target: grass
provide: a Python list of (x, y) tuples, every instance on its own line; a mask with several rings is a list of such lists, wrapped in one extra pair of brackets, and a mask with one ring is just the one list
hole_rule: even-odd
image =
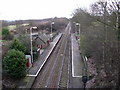
[(8, 28), (10, 30), (17, 28), (16, 27), (16, 25), (9, 25)]
[(0, 42), (5, 42), (7, 40), (0, 40)]
[(21, 25), (25, 26), (28, 26), (30, 24), (26, 23)]
[[(7, 26), (8, 29), (11, 30), (16, 29), (16, 25), (11, 25)], [(27, 24), (21, 24), (21, 26), (26, 26), (30, 24), (25, 23)]]

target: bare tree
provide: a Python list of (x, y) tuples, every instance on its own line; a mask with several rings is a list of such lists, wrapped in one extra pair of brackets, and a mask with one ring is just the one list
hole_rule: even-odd
[[(118, 86), (120, 85), (120, 77), (119, 79), (120, 74), (119, 69), (120, 71), (120, 66), (119, 55), (120, 57), (119, 50), (119, 39), (116, 37), (119, 37), (120, 33), (119, 35), (120, 28), (119, 30), (119, 11), (118, 2), (112, 3), (111, 0), (106, 1), (108, 2), (97, 2), (90, 7), (92, 7), (92, 11), (93, 12), (89, 13), (81, 9), (77, 9), (73, 14), (73, 19), (72, 17), (73, 22), (79, 22), (83, 28), (84, 27), (81, 32), (82, 32), (81, 37), (82, 35), (83, 40), (81, 43), (82, 48), (80, 49), (83, 49), (82, 52), (89, 56), (89, 55), (93, 58), (95, 59), (96, 68), (98, 68), (98, 78), (95, 83), (101, 86), (102, 85), (105, 87), (109, 87), (113, 85), (115, 87), (117, 83), (117, 87)], [(101, 73), (102, 69), (105, 73), (105, 76), (101, 76)], [(91, 24), (86, 24), (89, 22)], [(114, 1), (119, 1), (117, 0), (116, 0)], [(102, 79), (102, 81), (99, 80)], [(118, 32), (117, 34), (115, 33)], [(118, 27), (117, 25), (118, 23)], [(118, 75), (117, 73), (118, 71)], [(102, 46), (104, 47), (101, 47)], [(105, 67), (102, 67), (103, 66)], [(119, 77), (116, 77), (117, 76)]]

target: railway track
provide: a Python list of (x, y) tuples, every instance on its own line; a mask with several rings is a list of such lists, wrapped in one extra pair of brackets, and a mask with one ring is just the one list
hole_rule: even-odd
[(69, 46), (70, 44), (69, 37), (67, 43), (66, 51), (63, 64), (62, 69), (61, 77), (59, 83), (59, 88), (68, 88), (69, 80), (69, 64), (70, 56), (69, 58), (70, 54), (69, 51), (70, 53), (70, 47)]
[(67, 43), (70, 41), (68, 41), (70, 32), (69, 29), (70, 31), (70, 24), (68, 24), (67, 28), (65, 30), (63, 35), (57, 45), (49, 58), (44, 66), (41, 71), (36, 78), (34, 83), (33, 84), (32, 88), (67, 88), (68, 84), (67, 86), (69, 80), (67, 79), (69, 79), (68, 76), (69, 76), (68, 73), (68, 68), (69, 52), (69, 44), (71, 43)]

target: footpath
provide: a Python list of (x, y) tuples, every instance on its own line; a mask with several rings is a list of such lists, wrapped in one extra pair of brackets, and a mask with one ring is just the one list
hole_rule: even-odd
[(39, 73), (44, 65), (47, 61), (52, 52), (56, 46), (62, 36), (62, 33), (61, 33), (59, 34), (58, 34), (50, 44), (44, 51), (40, 56), (36, 62), (34, 62), (33, 67), (30, 68), (28, 72), (26, 77), (20, 82), (18, 88), (31, 88), (32, 85), (36, 77)]

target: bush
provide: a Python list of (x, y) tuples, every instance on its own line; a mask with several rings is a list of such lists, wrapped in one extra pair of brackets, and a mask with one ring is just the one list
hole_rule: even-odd
[(26, 73), (26, 66), (25, 65), (26, 61), (24, 53), (20, 51), (16, 51), (15, 49), (10, 49), (12, 50), (9, 50), (3, 60), (3, 64), (6, 72), (13, 78), (15, 79), (19, 79), (23, 77), (25, 77)]
[(13, 49), (21, 51), (25, 53), (26, 52), (26, 48), (24, 46), (18, 39), (14, 39), (10, 47), (10, 49)]
[(5, 28), (3, 28), (2, 31), (2, 39), (5, 40), (12, 40), (13, 39), (13, 35), (10, 34), (9, 29)]
[(9, 34), (10, 35), (3, 35), (2, 38), (4, 40), (12, 40), (13, 39), (13, 35)]
[(19, 38), (17, 38), (21, 41), (19, 42), (22, 42), (26, 49), (25, 55), (26, 54), (30, 54), (31, 46), (31, 42), (30, 44), (31, 40), (30, 42), (30, 36), (28, 36), (22, 35), (24, 36), (19, 36)]
[[(88, 58), (91, 57), (91, 53), (90, 53), (90, 47), (89, 47), (88, 43), (86, 44), (86, 41), (85, 40), (87, 39), (85, 37), (84, 35), (82, 35), (80, 36), (80, 49), (81, 49), (81, 51), (84, 56), (88, 57)], [(88, 41), (87, 42), (88, 42)]]
[(9, 29), (5, 28), (3, 28), (2, 31), (2, 35), (9, 35), (10, 34)]

